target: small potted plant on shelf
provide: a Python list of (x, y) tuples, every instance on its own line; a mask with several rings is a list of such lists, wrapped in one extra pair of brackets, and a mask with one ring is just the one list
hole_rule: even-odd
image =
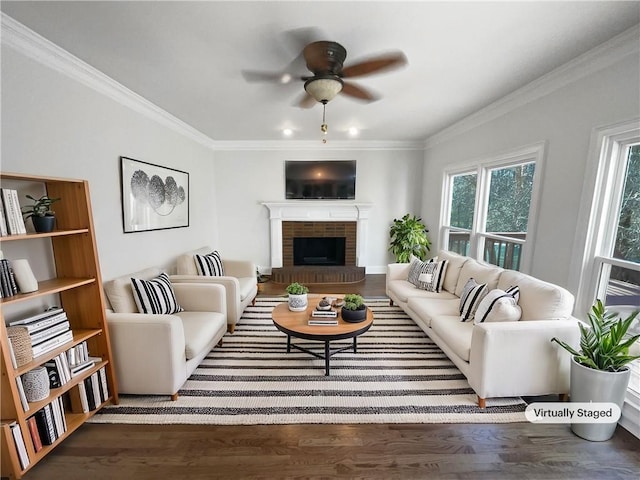
[(306, 311), (308, 304), (308, 300), (307, 296), (309, 289), (305, 286), (297, 282), (293, 282), (286, 287), (286, 290), (289, 295), (288, 300), (289, 309), (296, 312), (301, 311)]
[(353, 323), (357, 323), (365, 320), (367, 315), (367, 307), (364, 303), (363, 297), (356, 294), (348, 294), (344, 296), (344, 305), (342, 306), (341, 313), (342, 319), (347, 322)]
[(53, 203), (60, 200), (60, 198), (51, 198), (47, 195), (41, 196), (38, 200), (30, 195), (26, 195), (27, 198), (35, 203), (22, 207), (22, 213), (25, 219), (31, 218), (35, 231), (41, 233), (51, 232), (53, 230), (55, 223), (55, 212), (50, 208)]
[[(615, 403), (622, 409), (631, 371), (627, 365), (640, 357), (630, 354), (630, 349), (639, 339), (640, 335), (626, 335), (639, 312), (635, 311), (623, 320), (617, 313), (607, 311), (600, 300), (596, 301), (588, 315), (588, 325), (579, 324), (581, 334), (579, 350), (575, 350), (571, 345), (555, 337), (550, 340), (559, 344), (572, 355), (570, 370), (570, 401), (583, 403), (598, 402)], [(610, 423), (572, 423), (571, 428), (576, 435), (591, 441), (605, 441), (613, 436), (617, 422)]]

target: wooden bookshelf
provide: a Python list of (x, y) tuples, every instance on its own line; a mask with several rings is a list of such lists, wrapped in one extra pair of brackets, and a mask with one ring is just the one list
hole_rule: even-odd
[[(9, 242), (27, 242), (28, 252), (42, 247), (44, 241), (53, 252), (55, 278), (39, 280), (38, 291), (0, 299), (0, 352), (1, 374), (0, 382), (1, 400), (0, 409), (1, 472), (3, 477), (19, 479), (40, 460), (61, 443), (104, 405), (118, 402), (116, 381), (105, 314), (105, 303), (96, 244), (88, 182), (83, 180), (4, 173), (0, 173), (0, 181), (20, 185), (21, 181), (29, 185), (42, 184), (48, 196), (62, 198), (56, 205), (56, 230), (49, 233), (31, 233), (1, 237), (0, 243)], [(28, 306), (30, 302), (47, 295), (59, 295), (59, 304), (66, 312), (74, 339), (55, 349), (37, 357), (27, 364), (14, 368), (11, 359), (5, 322), (5, 309), (11, 306)], [(44, 446), (39, 452), (35, 452), (26, 420), (47, 404), (66, 394), (86, 378), (104, 366), (106, 373), (109, 396), (98, 408), (87, 413), (78, 413), (65, 410), (67, 429), (52, 445)], [(91, 368), (74, 377), (59, 388), (51, 388), (49, 397), (39, 402), (30, 403), (28, 412), (23, 409), (16, 381), (24, 373), (47, 362), (59, 354), (84, 341), (88, 343), (89, 355), (103, 359)], [(14, 421), (19, 425), (29, 457), (29, 465), (25, 468), (21, 467), (9, 425)]]

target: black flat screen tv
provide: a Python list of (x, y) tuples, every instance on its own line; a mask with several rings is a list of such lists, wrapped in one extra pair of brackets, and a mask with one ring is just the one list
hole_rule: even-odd
[(344, 199), (351, 200), (355, 199), (356, 171), (356, 160), (336, 160), (334, 161), (285, 161), (285, 177), (286, 199)]

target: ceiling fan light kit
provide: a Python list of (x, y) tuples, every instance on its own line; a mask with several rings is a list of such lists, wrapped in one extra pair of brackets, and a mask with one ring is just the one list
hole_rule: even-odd
[(335, 76), (318, 77), (316, 76), (306, 81), (304, 85), (305, 91), (317, 101), (325, 104), (333, 99), (343, 89), (343, 82), (339, 77)]

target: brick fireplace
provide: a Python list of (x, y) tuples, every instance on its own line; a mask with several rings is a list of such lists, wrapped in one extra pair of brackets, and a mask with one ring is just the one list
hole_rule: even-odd
[[(289, 283), (293, 281), (304, 283), (341, 283), (356, 282), (364, 279), (368, 213), (372, 205), (341, 202), (292, 201), (263, 203), (270, 211), (271, 265), (272, 281), (279, 283)], [(295, 247), (305, 243), (310, 244), (308, 253), (295, 252)], [(305, 239), (309, 242), (300, 242)]]

